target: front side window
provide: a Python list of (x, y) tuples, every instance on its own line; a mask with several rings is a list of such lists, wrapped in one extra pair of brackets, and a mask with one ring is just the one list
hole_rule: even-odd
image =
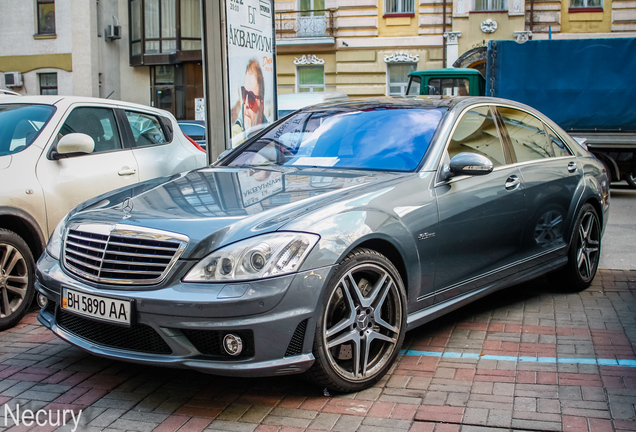
[(366, 108), (348, 110), (340, 108), (336, 111), (327, 110), (305, 111), (290, 115), (283, 121), (279, 122), (258, 138), (228, 157), (228, 166), (262, 166), (271, 165), (301, 167), (311, 167), (399, 171), (411, 171), (415, 170), (427, 151), (431, 140), (446, 110), (445, 108), (390, 108), (371, 106)]
[(73, 110), (68, 116), (58, 134), (58, 138), (71, 133), (82, 133), (90, 136), (94, 141), (95, 145), (93, 153), (99, 153), (118, 150), (122, 148), (118, 130), (113, 110), (108, 108), (84, 107), (80, 107)]
[(43, 95), (57, 95), (58, 93), (57, 73), (38, 73), (39, 80), (40, 94)]
[(324, 92), (325, 84), (324, 66), (299, 66), (297, 69), (297, 92)]
[(141, 147), (165, 144), (167, 140), (164, 133), (158, 118), (152, 115), (135, 112), (126, 111), (125, 114), (131, 128), (135, 142), (135, 147)]
[(448, 146), (448, 152), (450, 159), (460, 153), (466, 152), (478, 154), (487, 157), (492, 162), (494, 167), (505, 165), (505, 159), (503, 147), (493, 115), (489, 107), (486, 106), (474, 108), (465, 113), (459, 121)]
[(411, 76), (410, 79), (410, 83), (407, 89), (407, 94), (410, 95), (419, 95), (421, 90), (420, 91), (421, 81), (421, 77), (417, 76)]
[(54, 0), (37, 0), (37, 35), (54, 35), (56, 30), (55, 27), (55, 5)]
[(602, 8), (602, 0), (570, 0), (570, 8)]
[(507, 10), (507, 0), (475, 0), (475, 11), (502, 11)]
[(499, 107), (497, 109), (501, 117), (513, 148), (518, 162), (525, 162), (540, 159), (550, 158), (556, 156), (554, 149), (551, 142), (548, 138), (543, 123), (531, 114), (516, 109)]
[(37, 137), (40, 131), (47, 123), (55, 111), (54, 107), (46, 105), (8, 104), (0, 104), (0, 156), (5, 156), (20, 152), (30, 146)]
[(388, 64), (388, 95), (404, 95), (409, 81), (409, 73), (416, 71), (416, 63), (396, 63), (392, 64)]
[(415, 3), (414, 0), (385, 0), (385, 14), (414, 14), (414, 7)]

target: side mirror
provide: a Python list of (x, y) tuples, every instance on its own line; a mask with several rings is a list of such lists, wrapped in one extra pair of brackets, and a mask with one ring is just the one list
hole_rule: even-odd
[(56, 152), (61, 155), (66, 155), (76, 153), (93, 153), (95, 145), (93, 138), (86, 134), (80, 133), (71, 133), (62, 137), (59, 141), (56, 148)]
[(445, 180), (456, 175), (469, 175), (473, 176), (490, 174), (493, 170), (493, 164), (487, 157), (473, 153), (464, 152), (458, 154), (451, 159), (449, 165), (444, 168)]

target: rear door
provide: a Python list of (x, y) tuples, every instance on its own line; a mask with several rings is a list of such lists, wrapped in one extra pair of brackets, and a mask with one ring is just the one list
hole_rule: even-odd
[(458, 121), (447, 147), (447, 160), (462, 152), (476, 153), (487, 157), (493, 162), (494, 170), (489, 174), (477, 176), (457, 176), (437, 184), (435, 188), (439, 211), (439, 224), (437, 233), (439, 248), (435, 278), (434, 301), (437, 303), (491, 283), (511, 272), (510, 264), (519, 259), (521, 237), (527, 214), (523, 183), (519, 169), (511, 163), (510, 156), (503, 144), (498, 124), (489, 106), (483, 105), (467, 110)]
[[(583, 176), (582, 167), (570, 150), (554, 131), (537, 117), (526, 111), (512, 107), (498, 106), (496, 109), (501, 119), (503, 136), (510, 146), (513, 160), (521, 173), (530, 212), (522, 237), (522, 258), (539, 258), (543, 255), (548, 257), (552, 251), (565, 247), (568, 227), (566, 221), (571, 220), (576, 209), (575, 194)], [(532, 266), (536, 261), (527, 263)]]

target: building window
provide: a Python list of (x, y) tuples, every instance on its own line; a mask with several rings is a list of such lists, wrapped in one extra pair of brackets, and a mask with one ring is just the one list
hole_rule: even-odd
[(507, 10), (507, 0), (475, 0), (475, 11), (502, 11)]
[(325, 87), (324, 66), (320, 65), (321, 66), (297, 66), (297, 92), (324, 92)]
[(40, 92), (41, 95), (57, 95), (58, 93), (57, 73), (38, 73), (39, 78), (39, 82)]
[(414, 4), (415, 4), (414, 0), (385, 0), (385, 14), (414, 14)]
[(37, 35), (55, 35), (55, 5), (54, 0), (37, 0)]
[(393, 64), (388, 64), (387, 76), (388, 90), (388, 95), (404, 95), (408, 84), (409, 78), (408, 74), (416, 70), (416, 63), (395, 63)]
[(570, 0), (570, 8), (593, 8), (597, 9), (602, 8), (602, 1), (600, 0)]

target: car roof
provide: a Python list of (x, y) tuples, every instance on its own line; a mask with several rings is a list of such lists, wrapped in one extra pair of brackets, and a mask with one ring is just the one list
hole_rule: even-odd
[(409, 76), (416, 76), (441, 75), (444, 77), (462, 76), (471, 75), (478, 75), (484, 77), (478, 70), (470, 68), (449, 68), (445, 69), (436, 69), (416, 71), (409, 73)]
[(28, 95), (26, 96), (7, 96), (0, 99), (1, 104), (9, 103), (32, 104), (43, 104), (61, 107), (67, 107), (74, 104), (94, 104), (125, 107), (133, 109), (148, 111), (163, 115), (170, 114), (166, 111), (144, 105), (128, 102), (110, 99), (96, 98), (92, 97), (74, 96), (44, 95)]
[(427, 109), (444, 107), (449, 108), (457, 103), (461, 98), (448, 97), (444, 96), (392, 96), (390, 97), (382, 97), (351, 99), (340, 101), (328, 102), (304, 108), (300, 111), (322, 111), (326, 109), (340, 109), (344, 111), (355, 110), (367, 110), (385, 107), (386, 108), (420, 108)]

